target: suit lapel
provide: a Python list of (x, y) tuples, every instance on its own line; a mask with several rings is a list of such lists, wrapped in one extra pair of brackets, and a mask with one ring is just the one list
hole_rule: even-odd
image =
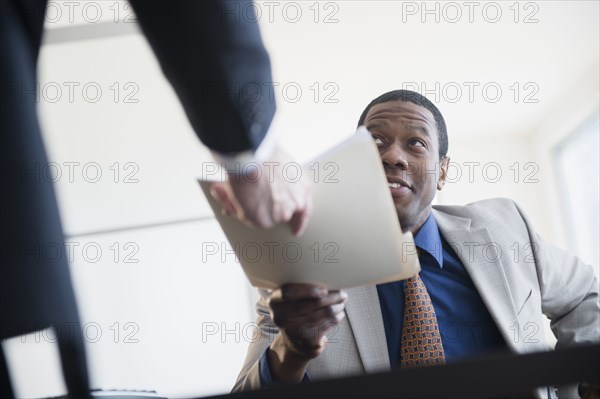
[(375, 286), (369, 286), (353, 288), (347, 290), (349, 298), (345, 308), (347, 317), (355, 338), (358, 350), (365, 372), (369, 373), (381, 371), (385, 371), (390, 369), (390, 362), (382, 315), (377, 290)]
[(506, 276), (500, 261), (501, 254), (496, 251), (497, 244), (494, 243), (487, 228), (471, 229), (471, 219), (454, 216), (436, 210), (432, 210), (441, 233), (457, 254), (472, 280), (487, 308), (508, 345), (514, 350), (517, 350), (511, 329), (517, 321), (517, 315)]

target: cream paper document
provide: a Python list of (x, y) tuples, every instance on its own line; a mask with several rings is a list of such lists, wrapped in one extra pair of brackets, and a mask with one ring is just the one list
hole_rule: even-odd
[(360, 127), (355, 134), (312, 161), (302, 165), (290, 165), (284, 169), (282, 165), (261, 172), (281, 173), (285, 170), (288, 180), (295, 181), (301, 172), (313, 183), (314, 210), (309, 224), (302, 237), (295, 237), (287, 225), (281, 225), (269, 230), (253, 229), (233, 217), (222, 214), (220, 207), (209, 192), (210, 179), (219, 181), (212, 176), (204, 176), (200, 184), (213, 211), (251, 284), (257, 287), (273, 289), (287, 283), (307, 283), (324, 285), (332, 290), (376, 284), (409, 278), (419, 272), (420, 268), (415, 245), (411, 233), (402, 234), (388, 184), (377, 148), (366, 128)]

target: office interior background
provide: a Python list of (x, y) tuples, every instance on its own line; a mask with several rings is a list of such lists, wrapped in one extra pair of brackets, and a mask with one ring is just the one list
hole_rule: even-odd
[[(249, 285), (196, 182), (212, 159), (194, 134), (171, 87), (167, 83), (126, 2), (114, 1), (51, 1), (47, 12), (45, 38), (39, 61), (39, 114), (51, 163), (36, 171), (41, 178), (55, 178), (75, 289), (82, 320), (93, 387), (154, 390), (169, 397), (199, 396), (229, 392), (242, 364), (248, 343), (253, 339), (255, 290)], [(435, 200), (439, 204), (463, 204), (490, 197), (511, 197), (523, 208), (542, 237), (599, 268), (599, 250), (599, 3), (595, 1), (444, 2), (362, 1), (282, 1), (254, 3), (264, 41), (271, 57), (278, 112), (273, 126), (281, 143), (299, 162), (306, 162), (353, 133), (363, 108), (380, 93), (401, 88), (419, 91), (433, 101), (445, 116), (449, 133), (451, 165), (448, 184)], [(3, 342), (19, 397), (28, 398), (63, 394), (65, 389), (51, 330)], [(233, 11), (241, 18), (250, 17), (247, 8)], [(245, 95), (257, 95), (256, 88), (248, 88)], [(348, 187), (348, 195), (361, 187)]]

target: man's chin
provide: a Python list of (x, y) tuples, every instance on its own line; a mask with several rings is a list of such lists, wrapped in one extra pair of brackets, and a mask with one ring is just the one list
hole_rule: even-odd
[(412, 224), (412, 219), (414, 219), (413, 215), (411, 215), (407, 214), (407, 210), (406, 207), (399, 207), (397, 204), (396, 209), (399, 223), (403, 232), (405, 232), (405, 226), (411, 226)]

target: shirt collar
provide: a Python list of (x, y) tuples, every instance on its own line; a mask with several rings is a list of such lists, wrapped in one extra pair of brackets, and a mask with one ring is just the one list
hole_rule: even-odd
[(443, 266), (443, 261), (442, 242), (437, 223), (431, 212), (428, 217), (414, 237), (414, 239), (416, 246), (429, 253), (437, 262), (441, 269)]

